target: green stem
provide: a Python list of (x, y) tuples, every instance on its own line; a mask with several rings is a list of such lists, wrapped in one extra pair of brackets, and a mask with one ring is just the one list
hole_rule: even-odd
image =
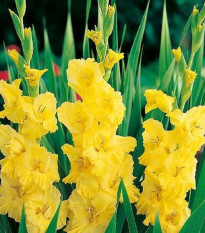
[(193, 51), (192, 50), (191, 55), (189, 60), (188, 67), (186, 68), (190, 69), (193, 62), (194, 56), (195, 56), (195, 52)]

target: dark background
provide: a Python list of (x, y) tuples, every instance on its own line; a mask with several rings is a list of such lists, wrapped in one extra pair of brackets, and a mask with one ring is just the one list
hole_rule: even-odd
[[(67, 15), (67, 0), (27, 0), (27, 9), (24, 21), (26, 27), (30, 26), (34, 23), (39, 41), (40, 50), (43, 50), (43, 18), (45, 18), (52, 49), (56, 56), (60, 56), (62, 51), (62, 45)], [(118, 13), (119, 38), (121, 38), (122, 31), (125, 24), (127, 24), (127, 29), (124, 43), (122, 51), (126, 53), (130, 50), (133, 41), (147, 3), (147, 0), (116, 0)], [(160, 37), (163, 5), (163, 0), (151, 0), (144, 40), (144, 47), (143, 64), (156, 60), (159, 54)], [(168, 17), (170, 29), (170, 33), (173, 47), (177, 47), (184, 26), (192, 10), (194, 3), (198, 3), (201, 8), (203, 0), (168, 0), (167, 5)], [(3, 48), (2, 44), (3, 40), (7, 45), (12, 44), (19, 44), (8, 10), (10, 8), (16, 12), (15, 1), (13, 0), (0, 0), (0, 48)], [(75, 41), (77, 54), (77, 58), (82, 57), (82, 44), (84, 32), (86, 0), (72, 0), (72, 21)], [(92, 29), (97, 22), (97, 0), (92, 0), (92, 4), (89, 22), (89, 28)]]

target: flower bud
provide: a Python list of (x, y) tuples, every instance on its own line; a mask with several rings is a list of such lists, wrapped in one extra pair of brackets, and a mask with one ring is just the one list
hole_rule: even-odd
[(20, 54), (18, 53), (16, 49), (9, 50), (9, 48), (7, 52), (9, 57), (13, 60), (16, 65), (18, 65), (19, 58)]
[(33, 43), (31, 29), (29, 26), (29, 28), (25, 28), (24, 31), (24, 35), (25, 35), (24, 39), (23, 48), (25, 56), (27, 62), (30, 62), (31, 59), (33, 54)]
[(15, 0), (18, 13), (20, 18), (23, 18), (24, 14), (25, 16), (26, 6), (26, 1), (24, 0)]
[(194, 4), (192, 15), (193, 14), (194, 17), (198, 12), (199, 14), (199, 11)]
[(108, 38), (111, 34), (113, 30), (114, 23), (115, 9), (116, 8), (114, 4), (113, 6), (109, 6), (108, 9), (108, 10), (105, 21), (106, 26), (105, 27), (105, 37)]
[(13, 11), (9, 9), (10, 14), (15, 28), (16, 32), (18, 36), (21, 41), (23, 40), (23, 35), (24, 37), (23, 33), (23, 29), (19, 18)]
[(115, 52), (111, 49), (109, 49), (109, 51), (105, 59), (105, 63), (104, 64), (105, 68), (109, 70), (113, 68), (114, 64), (116, 64), (120, 60), (124, 58), (124, 54), (122, 53), (117, 53)]
[(197, 73), (189, 69), (186, 69), (185, 71), (186, 73), (186, 77), (185, 75), (186, 79), (186, 87), (187, 87), (191, 86), (195, 79), (197, 74), (195, 74)]
[(197, 30), (195, 34), (196, 35), (193, 35), (192, 47), (192, 51), (195, 52), (199, 49), (202, 43), (204, 34), (204, 24), (200, 25), (198, 25)]
[(25, 76), (25, 70), (23, 66), (27, 63), (26, 62), (23, 58), (16, 50), (16, 49), (9, 50), (8, 48), (7, 52), (8, 56), (13, 60), (20, 73), (20, 76), (21, 74), (24, 78)]
[(115, 12), (115, 8), (114, 7), (109, 5), (108, 10), (108, 16), (111, 17), (113, 16)]
[(174, 56), (177, 63), (179, 63), (180, 60), (182, 55), (182, 52), (180, 47), (176, 48), (178, 49), (173, 49), (172, 52)]

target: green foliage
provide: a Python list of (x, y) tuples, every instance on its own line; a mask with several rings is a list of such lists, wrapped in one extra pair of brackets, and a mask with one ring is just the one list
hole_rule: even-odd
[[(128, 52), (127, 61), (122, 61), (122, 65), (116, 64), (113, 69), (109, 82), (117, 90), (122, 92), (123, 96), (123, 101), (126, 107), (125, 117), (122, 124), (119, 129), (118, 133), (123, 136), (131, 135), (137, 138), (138, 145), (133, 154), (134, 164), (134, 175), (137, 177), (135, 181), (138, 187), (143, 176), (144, 167), (139, 164), (138, 157), (143, 153), (142, 122), (149, 118), (159, 119), (164, 125), (166, 129), (171, 128), (166, 116), (158, 111), (152, 111), (144, 117), (143, 112), (144, 104), (142, 100), (143, 91), (148, 85), (156, 87), (170, 95), (176, 95), (178, 104), (181, 97), (180, 81), (180, 70), (175, 69), (176, 63), (171, 51), (172, 48), (171, 43), (166, 6), (166, 1), (164, 4), (163, 11), (160, 48), (159, 63), (159, 70), (157, 62), (153, 64), (153, 71), (151, 65), (144, 67), (142, 65), (142, 46), (147, 20), (149, 5), (149, 0), (130, 51)], [(38, 41), (34, 26), (32, 30), (33, 54), (30, 66), (40, 69), (41, 60), (45, 61), (45, 66), (48, 70), (45, 82), (41, 79), (40, 84), (40, 93), (44, 93), (48, 90), (55, 94), (59, 104), (68, 100), (74, 102), (76, 98), (75, 93), (67, 84), (66, 70), (68, 65), (68, 61), (76, 57), (76, 49), (73, 31), (71, 15), (71, 0), (68, 0), (68, 12), (61, 59), (57, 60), (52, 51), (46, 27), (44, 29), (44, 60), (38, 52)], [(158, 215), (156, 217), (155, 226), (145, 227), (146, 231), (138, 226), (134, 217), (133, 208), (130, 201), (122, 179), (118, 188), (116, 210), (105, 233), (118, 233), (122, 232), (127, 220), (129, 232), (134, 233), (140, 232), (153, 233), (160, 233), (162, 232)], [(180, 233), (192, 232), (196, 233), (203, 232), (205, 215), (205, 195), (204, 190), (205, 168), (205, 149), (200, 159), (197, 174), (197, 189), (191, 192), (190, 207), (193, 213), (185, 224)], [(72, 143), (71, 135), (65, 132), (64, 126), (58, 122), (58, 131), (54, 134), (42, 137), (41, 144), (46, 147), (48, 151), (59, 154), (59, 172), (61, 179), (68, 175), (70, 169), (70, 165), (68, 160), (61, 150), (61, 146), (67, 142)], [(197, 78), (194, 84), (190, 103), (186, 103), (186, 109), (205, 103), (205, 81), (202, 74), (203, 70), (204, 40), (203, 40), (199, 50), (195, 54), (191, 68), (197, 72)], [(113, 50), (120, 52), (122, 50), (127, 34), (127, 26), (125, 25), (122, 32), (121, 41), (118, 37), (117, 11), (112, 22), (113, 23), (112, 46)], [(16, 3), (19, 16), (10, 10), (10, 13), (18, 36), (22, 42), (24, 37), (21, 19), (24, 14), (24, 0), (16, 0)], [(82, 52), (85, 59), (91, 56), (95, 58), (96, 54), (91, 49), (88, 39), (86, 35), (91, 7), (91, 0), (87, 0), (86, 8), (85, 27)], [(72, 185), (66, 185), (61, 181), (56, 185), (61, 192), (64, 199), (69, 197), (72, 190)], [(98, 28), (102, 27), (103, 21), (103, 12), (106, 11), (108, 1), (99, 1)], [(20, 55), (18, 65), (20, 73), (18, 75), (23, 78), (23, 88), (25, 94), (27, 90), (23, 65), (28, 63)], [(52, 233), (56, 232), (57, 221), (60, 209), (60, 204), (46, 232)], [(0, 216), (0, 232), (12, 232), (6, 216)], [(183, 31), (180, 41), (180, 46), (182, 45), (189, 31), (193, 19), (191, 14)], [(20, 224), (19, 233), (26, 233), (26, 229), (24, 208), (23, 206)], [(10, 80), (15, 79), (15, 70), (8, 61), (7, 64)], [(60, 72), (59, 79), (56, 78), (53, 67), (53, 63), (57, 61), (60, 65)], [(204, 17), (205, 7), (203, 7), (199, 17), (199, 21)], [(203, 37), (200, 33), (198, 40)], [(122, 197), (123, 203), (119, 203)], [(116, 3), (112, 0), (112, 4)]]
[(203, 226), (203, 225), (205, 218), (205, 201), (203, 201), (199, 206), (191, 215), (185, 223), (180, 232), (181, 233), (188, 233), (192, 232), (197, 233), (202, 233), (201, 229)]
[(48, 81), (47, 83), (48, 91), (53, 92), (57, 100), (58, 98), (57, 87), (56, 78), (54, 74), (53, 65), (52, 53), (48, 36), (46, 28), (44, 30), (44, 37), (45, 55), (45, 60), (46, 66), (48, 70), (47, 73)]
[(156, 215), (154, 229), (153, 228), (153, 233), (162, 233), (162, 232), (159, 219), (158, 212)]
[(117, 215), (117, 211), (119, 203), (120, 197), (121, 197), (122, 183), (122, 179), (121, 181), (118, 188), (117, 195), (116, 210), (105, 232), (106, 233), (117, 233), (116, 230), (116, 225)]
[(166, 1), (164, 1), (163, 14), (162, 24), (161, 39), (160, 47), (159, 64), (159, 79), (161, 80), (166, 72), (170, 64), (172, 59), (171, 44), (169, 30), (167, 15), (166, 6)]
[(122, 188), (121, 186), (122, 191), (123, 203), (125, 214), (128, 222), (129, 230), (130, 233), (138, 233), (137, 227), (135, 221), (131, 205), (129, 199), (125, 186), (123, 180), (122, 182)]
[(25, 209), (24, 204), (22, 209), (20, 222), (19, 229), (18, 233), (27, 233), (26, 222)]
[(202, 155), (200, 159), (199, 164), (197, 171), (196, 180), (196, 190), (193, 190), (191, 193), (190, 207), (192, 211), (193, 211), (198, 208), (201, 203), (205, 200), (204, 184), (205, 176), (205, 148)]
[[(132, 233), (138, 233), (137, 228), (134, 217), (132, 208), (123, 180), (121, 180), (121, 181), (118, 188), (117, 197), (117, 201), (116, 210), (120, 210), (115, 212), (106, 231), (106, 233), (116, 233), (121, 232), (122, 229), (124, 224), (125, 217), (126, 217), (128, 222), (129, 228), (129, 232)], [(122, 195), (123, 205), (124, 208), (123, 209), (121, 204), (119, 208), (118, 209), (119, 203), (119, 201)], [(119, 230), (120, 228), (120, 232)]]
[(88, 21), (90, 12), (91, 4), (92, 0), (87, 0), (86, 9), (86, 14), (85, 29), (84, 35), (83, 46), (83, 58), (86, 59), (89, 57), (90, 57), (90, 53), (89, 40), (87, 36), (88, 25)]
[(145, 28), (147, 17), (149, 6), (149, 0), (146, 9), (140, 25), (134, 41), (128, 58), (128, 63), (126, 68), (125, 81), (123, 95), (123, 101), (126, 108), (125, 116), (122, 123), (119, 128), (119, 134), (123, 136), (124, 136), (128, 135), (128, 131), (130, 122), (130, 120), (132, 105), (133, 90), (132, 88), (134, 84), (135, 81), (134, 81), (137, 68), (138, 61), (140, 53), (141, 45)]
[(53, 217), (46, 231), (46, 233), (56, 233), (57, 229), (57, 226), (58, 218), (61, 206), (61, 203), (60, 203), (56, 211), (56, 212)]
[(8, 220), (7, 216), (3, 215), (0, 215), (0, 233), (12, 233)]

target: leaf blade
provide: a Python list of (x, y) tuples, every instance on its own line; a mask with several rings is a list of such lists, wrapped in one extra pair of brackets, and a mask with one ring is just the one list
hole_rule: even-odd
[(22, 209), (20, 222), (19, 229), (18, 233), (27, 233), (26, 222), (25, 209), (24, 204)]

